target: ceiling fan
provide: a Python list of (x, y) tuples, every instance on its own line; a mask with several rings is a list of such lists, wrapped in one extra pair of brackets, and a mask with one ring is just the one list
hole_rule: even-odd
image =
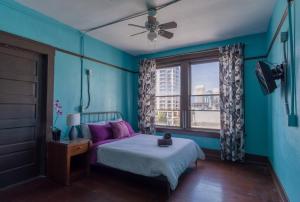
[(150, 41), (155, 41), (159, 35), (165, 38), (170, 39), (175, 35), (171, 32), (165, 30), (170, 29), (177, 28), (177, 23), (173, 21), (167, 23), (161, 24), (160, 25), (155, 16), (157, 12), (156, 9), (150, 9), (148, 12), (148, 20), (146, 21), (144, 26), (133, 24), (127, 24), (130, 26), (141, 28), (146, 30), (141, 32), (130, 35), (130, 36), (134, 36), (142, 34), (148, 32), (147, 37)]

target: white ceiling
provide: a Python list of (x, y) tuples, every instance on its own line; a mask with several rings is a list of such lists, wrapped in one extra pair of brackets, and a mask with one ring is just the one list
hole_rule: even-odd
[[(128, 35), (141, 31), (140, 28), (130, 27), (126, 24), (131, 23), (143, 25), (147, 16), (143, 16), (96, 30), (88, 34), (111, 45), (134, 55), (137, 55), (156, 52), (169, 49), (217, 41), (250, 34), (265, 32), (267, 28), (276, 0), (183, 0), (179, 2), (161, 10), (157, 13), (157, 18), (160, 23), (172, 21), (176, 21), (178, 25), (177, 29), (170, 30), (176, 35), (170, 40), (160, 37), (155, 43), (148, 41), (146, 34), (130, 37)], [(107, 23), (118, 19), (147, 9), (146, 3), (157, 6), (171, 1), (169, 0), (68, 0), (17, 0), (17, 2), (40, 12), (57, 20), (80, 30)]]

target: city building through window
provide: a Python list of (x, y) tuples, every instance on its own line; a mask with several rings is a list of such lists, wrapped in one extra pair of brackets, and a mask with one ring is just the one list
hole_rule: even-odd
[(218, 133), (220, 128), (220, 108), (219, 85), (219, 67), (218, 56), (216, 52), (212, 54), (197, 54), (196, 56), (192, 56), (167, 59), (162, 62), (158, 62), (158, 66), (156, 72), (156, 95), (155, 110), (156, 108), (155, 124), (158, 129), (166, 129), (179, 130), (187, 132), (195, 132), (204, 131), (208, 132), (212, 131)]
[(190, 104), (191, 128), (199, 128), (216, 129), (220, 129), (220, 113), (219, 84), (219, 62), (213, 62), (193, 64), (191, 66), (191, 83)]
[(158, 69), (156, 71), (156, 118), (155, 116), (156, 125), (165, 126), (180, 127), (180, 91), (181, 87), (180, 79), (181, 81), (180, 74), (180, 66), (174, 66), (166, 68)]

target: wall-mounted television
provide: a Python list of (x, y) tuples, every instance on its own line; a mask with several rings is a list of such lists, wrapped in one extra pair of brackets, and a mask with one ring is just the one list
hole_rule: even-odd
[(273, 69), (271, 69), (270, 65), (265, 62), (261, 61), (259, 61), (256, 66), (256, 75), (258, 79), (260, 85), (264, 94), (266, 95), (272, 93), (277, 87), (276, 82), (274, 82), (278, 79), (282, 79), (284, 78), (283, 65), (279, 65), (277, 66)]

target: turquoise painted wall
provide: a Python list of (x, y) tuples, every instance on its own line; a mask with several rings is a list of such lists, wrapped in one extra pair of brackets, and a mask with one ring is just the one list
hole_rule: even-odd
[[(80, 33), (79, 31), (50, 18), (10, 0), (0, 0), (0, 30), (24, 37), (70, 51), (80, 54)], [(114, 110), (121, 111), (128, 120), (136, 127), (137, 119), (136, 101), (137, 85), (137, 75), (116, 69), (90, 61), (84, 59), (84, 69), (92, 69), (93, 73), (91, 80), (91, 91), (92, 93), (91, 106), (88, 111), (105, 111)], [(76, 57), (57, 51), (56, 50), (55, 57), (54, 99), (59, 99), (62, 103), (64, 115), (58, 119), (57, 126), (62, 129), (65, 134), (67, 131), (66, 122), (65, 118), (67, 114), (78, 112), (80, 103), (81, 86), (80, 81), (81, 76), (80, 59)], [(84, 55), (132, 70), (137, 70), (137, 61), (135, 57), (91, 37), (85, 36)], [(83, 90), (86, 91), (86, 78), (84, 75), (84, 81)], [(86, 93), (84, 93), (84, 104), (87, 100)]]
[[(268, 140), (269, 146), (268, 150), (269, 154), (269, 158), (276, 173), (284, 187), (291, 202), (296, 202), (300, 201), (300, 194), (299, 190), (300, 184), (300, 179), (299, 175), (300, 171), (300, 127), (288, 127), (288, 118), (284, 106), (284, 100), (278, 87), (272, 95), (268, 96)], [(295, 7), (292, 9), (296, 9), (294, 22), (296, 26), (295, 27), (296, 67), (296, 82), (297, 114), (300, 114), (300, 73), (300, 18), (300, 2), (295, 0)], [(270, 24), (267, 36), (268, 44), (270, 42), (274, 34), (282, 16), (287, 6), (286, 0), (278, 0)], [(278, 37), (275, 42), (275, 43), (267, 60), (273, 63), (281, 63), (283, 58), (282, 44), (280, 42), (280, 37)], [(287, 18), (281, 31), (288, 31), (288, 21)], [(290, 61), (290, 54), (289, 59)]]
[[(245, 120), (246, 142), (246, 152), (248, 153), (267, 156), (267, 99), (263, 95), (255, 76), (255, 65), (258, 60), (250, 60), (245, 62), (244, 72), (245, 84)], [(230, 44), (241, 42), (245, 44), (245, 57), (251, 57), (265, 55), (266, 51), (266, 34), (257, 34), (255, 35), (245, 36), (217, 42), (187, 47), (151, 54), (139, 56), (139, 59), (146, 58), (153, 58), (174, 55), (214, 48)], [(182, 135), (177, 136), (187, 137), (194, 140), (202, 147), (213, 149), (219, 149), (219, 139)]]
[[(300, 128), (292, 128), (287, 126), (287, 117), (284, 110), (282, 97), (278, 89), (273, 95), (266, 97), (262, 95), (254, 74), (256, 60), (245, 61), (245, 98), (246, 132), (246, 151), (253, 154), (268, 155), (275, 171), (283, 185), (291, 201), (300, 201), (300, 195), (297, 189), (300, 185), (300, 179), (297, 175), (300, 171)], [(80, 52), (80, 32), (74, 29), (14, 2), (9, 0), (0, 0), (0, 30), (8, 32), (54, 46), (77, 53)], [(260, 34), (236, 38), (223, 41), (160, 52), (155, 54), (145, 55), (136, 58), (107, 44), (87, 36), (85, 42), (85, 55), (133, 70), (137, 70), (137, 60), (145, 57), (152, 58), (203, 50), (233, 43), (241, 42), (246, 43), (245, 56), (249, 57), (266, 54), (266, 42), (269, 43), (286, 5), (285, 0), (278, 0), (267, 34)], [(128, 73), (89, 61), (84, 60), (84, 68), (89, 68), (93, 70), (92, 83), (92, 99), (90, 111), (115, 110), (122, 111), (127, 119), (136, 126), (137, 75)], [(64, 109), (64, 115), (57, 124), (66, 132), (65, 119), (65, 114), (77, 112), (80, 104), (80, 80), (81, 74), (79, 58), (57, 51), (55, 58), (55, 99), (61, 99)], [(219, 140), (210, 138), (190, 136), (175, 134), (175, 136), (193, 138), (200, 146), (213, 149), (219, 149)], [(270, 62), (281, 63), (282, 53), (278, 38), (268, 58)], [(299, 22), (296, 20), (296, 78), (300, 77), (299, 62), (300, 57), (299, 32)], [(297, 102), (299, 106), (299, 82), (298, 78), (297, 83)], [(84, 92), (86, 88), (86, 77), (84, 77)], [(299, 2), (296, 2), (296, 10), (299, 10)], [(296, 18), (300, 18), (300, 12), (296, 13)], [(285, 24), (283, 30), (287, 30), (287, 25)], [(83, 98), (86, 104), (86, 93)], [(299, 107), (297, 109), (299, 115)]]

